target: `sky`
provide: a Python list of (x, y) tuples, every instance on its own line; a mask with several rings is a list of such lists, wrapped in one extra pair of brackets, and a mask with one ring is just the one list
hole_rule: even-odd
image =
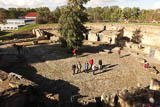
[[(122, 8), (127, 7), (138, 7), (142, 9), (155, 9), (160, 8), (160, 0), (90, 0), (86, 5), (86, 7), (95, 7), (100, 6), (98, 7), (110, 6), (114, 6), (116, 5)], [(44, 7), (48, 7), (52, 10), (54, 10), (56, 7), (65, 5), (67, 2), (67, 0), (0, 0), (0, 8), (13, 8), (11, 7), (18, 8), (31, 8)]]

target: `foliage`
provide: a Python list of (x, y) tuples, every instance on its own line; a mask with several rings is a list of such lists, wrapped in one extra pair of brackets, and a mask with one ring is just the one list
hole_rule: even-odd
[(139, 29), (137, 29), (134, 31), (133, 32), (132, 40), (131, 41), (135, 43), (140, 44), (141, 42), (142, 37), (143, 39), (143, 35), (141, 34), (141, 30)]
[(87, 14), (85, 12), (85, 7), (83, 5), (85, 2), (86, 4), (88, 0), (69, 0), (67, 6), (62, 8), (62, 14), (59, 20), (59, 28), (58, 28), (60, 35), (61, 33), (61, 37), (60, 39), (63, 46), (64, 44), (64, 46), (72, 48), (77, 49), (82, 45), (84, 37), (84, 34), (88, 33), (87, 32), (87, 30), (83, 24), (87, 21)]
[(149, 10), (141, 9), (137, 7), (135, 7), (131, 8), (127, 7), (123, 9), (119, 8), (121, 7), (115, 6), (107, 6), (105, 7), (98, 7), (92, 8), (90, 6), (87, 10), (88, 18), (90, 22), (94, 21), (94, 22), (98, 21), (115, 22), (119, 22), (125, 19), (129, 20), (131, 22), (151, 22), (153, 20), (158, 20), (156, 21), (160, 20), (160, 10), (156, 9), (158, 10)]
[(57, 7), (54, 11), (51, 12), (51, 16), (53, 17), (53, 21), (54, 23), (58, 23), (58, 21), (61, 15), (61, 8)]
[(5, 23), (5, 19), (7, 19), (7, 17), (8, 11), (2, 8), (0, 8), (0, 24), (3, 23), (4, 24)]
[[(131, 8), (127, 7), (123, 9), (118, 6), (107, 6), (105, 7), (98, 7), (92, 8), (90, 7), (85, 10), (85, 11), (87, 14), (88, 20), (86, 21), (94, 22), (98, 21), (115, 22), (121, 22), (125, 19), (128, 19), (130, 23), (131, 22), (139, 22), (144, 23), (149, 22), (150, 24), (153, 20), (160, 21), (160, 9), (153, 10), (151, 9), (141, 9), (137, 7), (135, 7)], [(40, 19), (37, 20), (38, 23), (57, 23), (60, 17), (64, 10), (64, 8), (65, 6), (61, 7), (57, 7), (55, 10), (51, 11), (48, 7), (32, 8), (9, 8), (8, 10), (6, 9), (0, 8), (0, 23), (5, 23), (5, 19), (8, 19), (23, 18), (27, 13), (32, 12), (38, 12)], [(69, 0), (68, 4), (69, 3), (75, 3), (79, 5), (82, 9), (84, 12), (84, 8), (82, 4), (83, 2), (83, 4), (87, 3), (88, 0)]]

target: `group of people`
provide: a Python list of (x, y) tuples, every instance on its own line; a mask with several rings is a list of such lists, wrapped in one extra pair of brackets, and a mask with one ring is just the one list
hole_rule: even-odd
[[(96, 63), (95, 65), (93, 59), (90, 59), (89, 62), (85, 62), (84, 70), (83, 70), (85, 73), (89, 73), (89, 70), (92, 70), (93, 71), (93, 75), (94, 75), (96, 70), (97, 70), (97, 68), (100, 70), (102, 70), (103, 66), (102, 68), (102, 60), (99, 60), (98, 63), (98, 67)], [(81, 72), (82, 72), (82, 66), (80, 62), (76, 63), (78, 64), (73, 64), (72, 67), (73, 75), (76, 74), (80, 73)]]

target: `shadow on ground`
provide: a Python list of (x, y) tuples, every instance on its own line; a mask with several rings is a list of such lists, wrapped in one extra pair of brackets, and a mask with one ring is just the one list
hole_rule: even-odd
[(132, 54), (128, 54), (126, 55), (119, 57), (122, 58), (130, 56)]
[[(52, 80), (42, 76), (42, 75), (37, 74), (37, 70), (30, 64), (35, 63), (39, 63), (52, 60), (56, 60), (65, 59), (71, 57), (73, 57), (72, 52), (70, 49), (61, 47), (60, 44), (55, 44), (51, 45), (45, 44), (41, 44), (43, 45), (39, 45), (31, 47), (25, 47), (23, 51), (24, 51), (24, 53), (20, 55), (17, 54), (17, 50), (13, 47), (3, 48), (0, 49), (1, 54), (0, 59), (0, 69), (5, 71), (9, 73), (9, 72), (13, 72), (21, 75), (25, 78), (39, 85), (36, 87), (38, 90), (39, 94), (42, 98), (39, 98), (40, 105), (37, 107), (53, 107), (53, 106), (50, 105), (54, 105), (54, 107), (98, 107), (102, 107), (100, 103), (100, 98), (96, 98), (97, 102), (93, 103), (89, 103), (85, 105), (83, 105), (77, 102), (77, 98), (80, 97), (88, 97), (86, 96), (81, 96), (79, 93), (79, 88), (73, 85), (66, 81), (62, 80)], [(100, 45), (98, 46), (85, 46), (81, 48), (78, 52), (79, 57), (83, 57), (87, 56), (91, 53), (98, 53), (105, 50), (106, 49), (111, 50), (116, 46), (112, 45)], [(46, 98), (45, 94), (54, 94), (52, 95), (58, 94), (59, 96), (59, 100), (55, 102), (55, 101)], [(107, 67), (102, 73), (112, 70), (113, 66), (114, 67), (118, 65), (104, 65), (104, 68)], [(78, 96), (74, 99), (74, 102), (71, 102), (71, 97), (73, 97), (74, 96)], [(83, 53), (88, 53), (87, 55), (83, 55)]]
[[(85, 105), (82, 104), (77, 101), (78, 98), (88, 97), (86, 96), (81, 96), (79, 93), (79, 88), (73, 85), (66, 81), (62, 80), (55, 80), (49, 79), (39, 74), (37, 74), (37, 70), (32, 66), (31, 65), (32, 63), (45, 62), (43, 61), (54, 60), (63, 59), (67, 58), (72, 57), (72, 54), (68, 52), (70, 51), (70, 50), (62, 48), (58, 45), (41, 45), (43, 46), (29, 47), (30, 53), (27, 54), (29, 55), (26, 55), (27, 53), (23, 55), (17, 55), (17, 53), (15, 49), (10, 47), (6, 49), (1, 49), (2, 53), (0, 59), (0, 69), (5, 71), (9, 73), (12, 72), (22, 75), (25, 78), (29, 80), (30, 80), (38, 85), (36, 88), (38, 96), (39, 96), (36, 106), (39, 107), (100, 107), (102, 106), (97, 106), (101, 103), (99, 98), (97, 98), (97, 102), (89, 103)], [(46, 94), (50, 94), (54, 95), (58, 94), (59, 96), (58, 100), (52, 100), (46, 97)], [(30, 105), (26, 105), (23, 107), (35, 107), (35, 103), (34, 106)], [(46, 53), (48, 56), (43, 57)], [(42, 49), (46, 49), (47, 47), (47, 51)], [(6, 51), (6, 54), (4, 53), (3, 52)], [(11, 105), (12, 107), (12, 103), (10, 103)], [(74, 96), (76, 96), (77, 97), (72, 97)], [(6, 97), (8, 96), (3, 96)], [(18, 107), (20, 106), (15, 106)]]
[(97, 73), (95, 71), (94, 75), (102, 74), (103, 73), (107, 72), (112, 71), (114, 67), (118, 66), (118, 64), (110, 65), (112, 64), (106, 64), (108, 65), (103, 65), (103, 69)]
[[(42, 76), (43, 75), (36, 74), (37, 70), (32, 66), (24, 62), (18, 62), (15, 64), (13, 63), (8, 66), (0, 68), (1, 69), (9, 73), (9, 72), (13, 72), (21, 75), (25, 78), (30, 80), (38, 85), (38, 86), (34, 87), (36, 88), (36, 93), (33, 94), (38, 96), (36, 103), (37, 101), (37, 104), (34, 103), (32, 106), (32, 104), (28, 104), (22, 107), (98, 107), (97, 104), (98, 103), (90, 103), (86, 105), (83, 105), (78, 102), (77, 101), (78, 98), (88, 97), (86, 96), (81, 96), (79, 93), (79, 88), (73, 85), (66, 81), (62, 80), (52, 80)], [(54, 96), (54, 95), (58, 95), (58, 99), (50, 99), (45, 95), (50, 94)], [(8, 96), (2, 96), (5, 97), (0, 99), (9, 99), (7, 100), (8, 102), (10, 97), (11, 98), (16, 97), (14, 96), (6, 97)], [(11, 107), (14, 102), (15, 105), (15, 102), (9, 101), (11, 102), (6, 104), (10, 104)], [(22, 105), (23, 104), (18, 104), (14, 107), (21, 107), (18, 105)], [(4, 102), (0, 102), (0, 105), (6, 103)], [(9, 107), (5, 105), (4, 107)], [(72, 97), (72, 101), (71, 99)], [(77, 97), (74, 97), (75, 96)]]
[[(43, 44), (39, 45), (31, 47), (24, 47), (23, 49), (24, 53), (21, 55), (20, 56), (24, 57), (29, 64), (41, 62), (57, 60), (64, 59), (68, 58), (73, 57), (72, 50), (71, 50), (67, 48), (63, 48), (59, 45), (61, 44), (56, 44), (50, 45), (46, 44)], [(117, 46), (113, 45), (107, 45), (91, 46), (86, 45), (84, 46), (77, 51), (78, 57), (84, 57), (94, 53), (104, 52), (104, 49), (111, 50)], [(2, 57), (8, 55), (13, 56), (13, 57), (17, 56), (17, 52), (16, 48), (10, 47), (6, 47), (8, 48), (0, 48), (1, 55), (0, 57)], [(89, 53), (85, 55), (82, 54), (85, 53)], [(107, 52), (106, 53), (107, 55)]]

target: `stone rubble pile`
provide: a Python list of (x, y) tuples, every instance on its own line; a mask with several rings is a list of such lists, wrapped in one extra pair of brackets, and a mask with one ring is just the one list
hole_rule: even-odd
[(101, 96), (101, 100), (103, 104), (103, 107), (145, 107), (150, 106), (159, 107), (160, 105), (160, 86), (157, 80), (152, 80), (150, 86), (148, 87), (143, 88), (141, 87), (133, 87), (127, 88), (115, 93), (109, 94), (105, 94), (105, 93)]
[(23, 78), (22, 76), (15, 73), (9, 73), (9, 74), (1, 70), (0, 71), (0, 107), (30, 107), (37, 106), (38, 102), (37, 104), (38, 95), (37, 92), (38, 92), (36, 88), (37, 86), (36, 84), (28, 80)]

